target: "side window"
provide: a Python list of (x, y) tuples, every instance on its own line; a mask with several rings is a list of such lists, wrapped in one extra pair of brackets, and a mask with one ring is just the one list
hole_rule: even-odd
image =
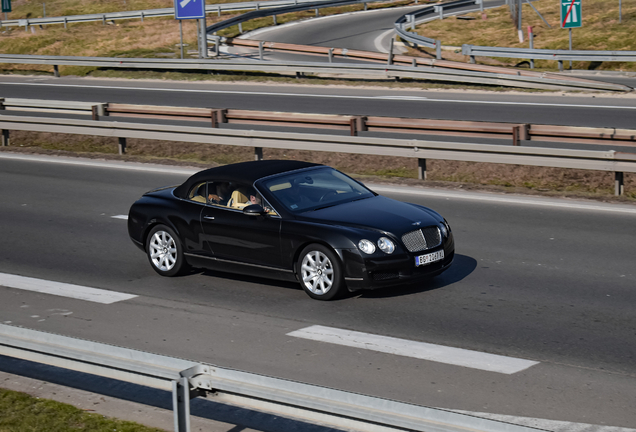
[(202, 203), (206, 203), (206, 182), (202, 182), (195, 185), (191, 189), (188, 194), (188, 199), (197, 202)]

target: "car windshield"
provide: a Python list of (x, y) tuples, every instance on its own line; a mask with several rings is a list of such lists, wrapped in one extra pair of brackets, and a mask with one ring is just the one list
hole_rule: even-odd
[(319, 209), (374, 196), (372, 192), (362, 185), (338, 171), (331, 168), (318, 169), (301, 171), (265, 180), (263, 185), (284, 207), (293, 212), (301, 212)]

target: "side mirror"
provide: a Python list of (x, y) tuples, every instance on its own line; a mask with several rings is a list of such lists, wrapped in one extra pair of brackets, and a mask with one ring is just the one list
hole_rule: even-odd
[(243, 213), (250, 216), (254, 216), (261, 215), (266, 213), (265, 209), (260, 205), (258, 204), (252, 204), (243, 208)]

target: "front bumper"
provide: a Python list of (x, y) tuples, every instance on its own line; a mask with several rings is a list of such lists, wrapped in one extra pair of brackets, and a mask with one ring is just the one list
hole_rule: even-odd
[[(451, 234), (439, 247), (416, 253), (404, 253), (397, 255), (389, 255), (378, 257), (365, 257), (357, 250), (342, 250), (342, 256), (344, 265), (345, 281), (349, 291), (381, 288), (405, 284), (432, 277), (442, 273), (452, 264), (454, 257), (454, 242)], [(444, 249), (444, 260), (416, 267), (415, 262), (415, 256), (435, 252)]]

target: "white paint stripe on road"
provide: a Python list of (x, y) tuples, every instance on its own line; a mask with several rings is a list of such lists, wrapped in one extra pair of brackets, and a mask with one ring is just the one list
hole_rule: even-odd
[(136, 295), (122, 293), (94, 288), (39, 279), (9, 274), (0, 273), (0, 286), (54, 295), (105, 304), (111, 304), (117, 302), (131, 299), (137, 297)]
[[(332, 94), (317, 94), (274, 92), (244, 91), (220, 90), (192, 89), (168, 88), (135, 87), (117, 86), (110, 86), (106, 89), (131, 91), (130, 90), (146, 91), (192, 93), (209, 94), (225, 94), (238, 95), (261, 96), (306, 97), (333, 99), (351, 99), (374, 100), (383, 100), (383, 96), (363, 96)], [(429, 98), (420, 100), (424, 102), (455, 103), (466, 104), (505, 105), (547, 107), (570, 108), (616, 109), (636, 110), (636, 106), (604, 105), (582, 104), (568, 103), (570, 104), (558, 103), (529, 102), (474, 100), (436, 99)], [(101, 86), (68, 84), (28, 83), (0, 82), (0, 85), (46, 86), (56, 87), (104, 89), (105, 87)]]
[(513, 374), (519, 372), (539, 363), (539, 362), (445, 346), (407, 340), (322, 326), (315, 325), (286, 334), (290, 336), (348, 346), (408, 357), (494, 372), (505, 374)]
[(128, 220), (128, 215), (114, 215), (116, 216), (111, 216), (111, 218), (117, 219)]
[(462, 192), (447, 190), (436, 190), (419, 188), (397, 187), (390, 187), (379, 185), (366, 184), (373, 190), (380, 193), (390, 193), (411, 195), (426, 196), (448, 199), (461, 199), (485, 202), (492, 202), (508, 204), (518, 204), (556, 208), (561, 208), (570, 210), (575, 209), (580, 210), (610, 212), (636, 215), (636, 207), (627, 205), (599, 203), (597, 204), (558, 198), (552, 199), (545, 199), (532, 197), (506, 196), (494, 195), (481, 192)]

